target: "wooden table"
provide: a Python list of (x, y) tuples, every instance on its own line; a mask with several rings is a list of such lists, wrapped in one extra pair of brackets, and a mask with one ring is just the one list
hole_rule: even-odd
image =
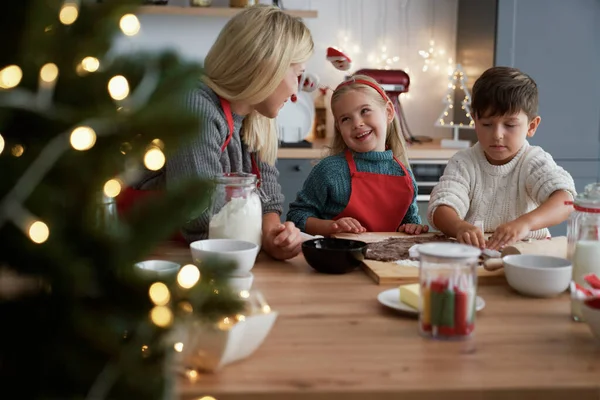
[[(586, 324), (571, 322), (569, 315), (569, 299), (567, 294), (555, 299), (537, 299), (521, 297), (505, 285), (481, 287), (478, 294), (487, 302), (485, 309), (478, 313), (474, 338), (460, 342), (443, 342), (422, 338), (417, 331), (417, 321), (400, 315), (381, 306), (376, 299), (377, 294), (388, 287), (376, 284), (360, 270), (342, 276), (324, 275), (313, 272), (301, 256), (287, 262), (277, 262), (261, 254), (254, 269), (255, 280), (254, 287), (261, 290), (272, 307), (280, 313), (273, 329), (261, 347), (247, 359), (227, 366), (214, 375), (201, 375), (194, 384), (181, 377), (179, 384), (181, 399), (199, 399), (207, 394), (219, 400), (238, 399), (317, 399), (379, 399), (444, 399), (518, 399), (539, 400), (570, 399), (575, 400), (600, 399), (600, 346), (593, 338)], [(157, 250), (156, 256), (184, 263), (191, 262), (188, 248), (163, 247)]]

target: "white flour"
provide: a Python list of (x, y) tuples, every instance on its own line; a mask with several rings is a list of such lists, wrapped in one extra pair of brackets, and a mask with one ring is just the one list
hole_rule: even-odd
[(253, 193), (244, 198), (240, 197), (232, 198), (218, 213), (213, 216), (209, 224), (209, 238), (214, 239), (224, 238), (242, 240), (251, 242), (261, 246), (262, 228), (262, 208), (260, 199), (257, 194)]

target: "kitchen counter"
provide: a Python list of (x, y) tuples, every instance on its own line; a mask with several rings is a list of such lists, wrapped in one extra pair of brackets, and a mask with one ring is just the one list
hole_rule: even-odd
[[(265, 342), (249, 358), (226, 366), (215, 374), (200, 374), (194, 382), (182, 377), (177, 380), (180, 400), (195, 400), (203, 396), (212, 396), (219, 400), (331, 399), (335, 400), (390, 399), (461, 399), (534, 399), (555, 400), (569, 398), (580, 400), (600, 400), (600, 347), (585, 324), (571, 321), (569, 297), (567, 293), (555, 298), (541, 299), (522, 297), (509, 288), (504, 281), (497, 285), (479, 287), (478, 293), (487, 304), (477, 315), (474, 337), (465, 341), (439, 341), (424, 339), (417, 333), (417, 319), (398, 315), (378, 303), (376, 294), (390, 287), (376, 284), (361, 270), (343, 275), (327, 275), (314, 272), (301, 255), (286, 262), (275, 261), (261, 253), (254, 268), (254, 288), (262, 291), (273, 310), (279, 311), (279, 316)], [(189, 248), (168, 244), (158, 249), (153, 256), (184, 263), (191, 262)]]
[[(433, 142), (409, 145), (408, 150), (409, 159), (440, 159), (449, 160), (459, 149), (442, 148), (440, 144), (440, 139), (434, 139)], [(278, 159), (320, 159), (327, 155), (327, 146), (329, 141), (325, 139), (316, 139), (313, 143), (313, 148), (278, 148)]]

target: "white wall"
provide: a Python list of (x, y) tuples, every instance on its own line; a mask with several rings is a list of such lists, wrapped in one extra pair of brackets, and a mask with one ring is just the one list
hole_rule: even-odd
[[(308, 70), (320, 76), (322, 84), (334, 86), (343, 79), (344, 73), (336, 70), (325, 58), (326, 47), (338, 46), (350, 55), (354, 62), (353, 69), (373, 68), (378, 65), (376, 59), (382, 55), (382, 46), (386, 47), (386, 57), (393, 59), (397, 57), (397, 62), (392, 61), (391, 68), (407, 69), (411, 78), (410, 95), (401, 100), (413, 135), (425, 135), (435, 137), (450, 137), (452, 132), (443, 128), (437, 128), (432, 125), (444, 107), (442, 101), (447, 89), (447, 74), (448, 56), (454, 59), (458, 0), (283, 0), (283, 7), (290, 9), (312, 9), (318, 11), (318, 18), (304, 20), (313, 34), (316, 47), (314, 56), (307, 65)], [(124, 37), (117, 42), (118, 50), (174, 48), (190, 59), (201, 61), (227, 20), (219, 18), (163, 15), (141, 15), (142, 31), (134, 38)], [(423, 59), (419, 54), (419, 50), (428, 50), (430, 38), (435, 39), (435, 49), (445, 49), (445, 56), (438, 56), (442, 66), (439, 70), (422, 71)], [(213, 6), (228, 6), (228, 0), (213, 0)], [(170, 5), (187, 5), (189, 0), (171, 0)]]

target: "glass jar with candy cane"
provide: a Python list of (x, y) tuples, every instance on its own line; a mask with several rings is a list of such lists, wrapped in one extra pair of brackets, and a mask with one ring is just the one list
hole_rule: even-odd
[(478, 261), (481, 252), (477, 247), (455, 243), (430, 243), (419, 247), (420, 269), (419, 279), (420, 283), (419, 330), (423, 336), (439, 339), (464, 339), (470, 337), (474, 331), (475, 323)]

